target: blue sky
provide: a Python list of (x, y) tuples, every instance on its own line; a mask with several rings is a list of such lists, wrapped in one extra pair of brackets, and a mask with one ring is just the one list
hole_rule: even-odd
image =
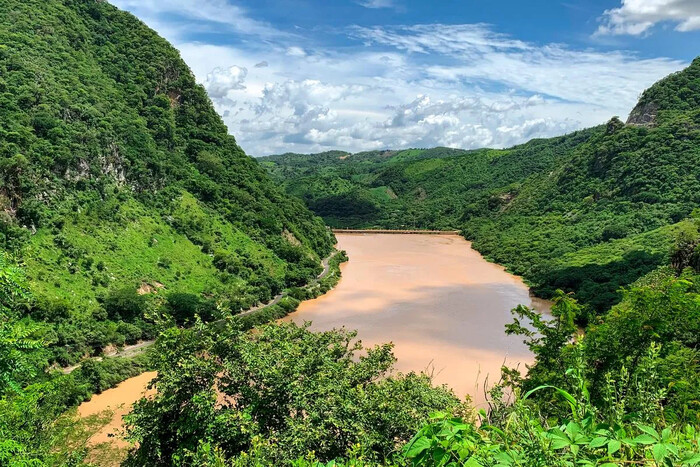
[(216, 108), (245, 151), (256, 156), (284, 152), (313, 152), (335, 149), (350, 151), (444, 145), (464, 148), (505, 147), (537, 137), (548, 137), (601, 123), (616, 115), (625, 118), (642, 90), (669, 73), (685, 67), (700, 51), (700, 0), (593, 0), (589, 1), (385, 0), (113, 0), (114, 5), (132, 12), (175, 45), (209, 93)]

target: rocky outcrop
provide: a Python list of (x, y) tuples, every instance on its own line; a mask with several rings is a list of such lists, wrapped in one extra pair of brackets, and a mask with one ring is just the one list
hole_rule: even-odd
[(638, 125), (649, 126), (654, 124), (659, 107), (654, 101), (640, 101), (631, 112), (626, 123), (632, 125)]

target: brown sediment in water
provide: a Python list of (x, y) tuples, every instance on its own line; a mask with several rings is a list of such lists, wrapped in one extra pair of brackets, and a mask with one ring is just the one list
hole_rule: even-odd
[(456, 235), (346, 234), (336, 233), (339, 248), (346, 250), (350, 259), (343, 267), (342, 278), (337, 287), (319, 298), (302, 303), (297, 311), (283, 320), (298, 322), (312, 321), (311, 330), (326, 330), (343, 327), (358, 330), (358, 337), (367, 346), (393, 341), (398, 371), (426, 371), (433, 374), (435, 383), (448, 385), (460, 396), (470, 395), (477, 405), (484, 403), (483, 385), (487, 377), (490, 384), (498, 381), (502, 364), (523, 369), (524, 365), (532, 362), (532, 355), (518, 336), (506, 336), (504, 326), (512, 321), (511, 309), (521, 303), (546, 312), (549, 307), (548, 302), (531, 297), (528, 288), (519, 277), (507, 273), (503, 267), (488, 262), (461, 237)]
[(120, 436), (123, 429), (123, 422), (122, 417), (130, 412), (133, 404), (142, 397), (153, 394), (153, 390), (147, 390), (148, 383), (156, 376), (156, 372), (146, 372), (126, 380), (115, 387), (93, 396), (89, 401), (85, 402), (78, 407), (78, 415), (83, 418), (109, 411), (113, 413), (109, 423), (101, 427), (88, 441), (88, 446), (94, 446), (108, 442), (118, 448), (124, 448), (130, 445)]
[[(342, 279), (335, 288), (319, 298), (302, 303), (297, 311), (283, 320), (297, 322), (312, 321), (311, 330), (326, 330), (343, 327), (358, 330), (358, 336), (366, 346), (394, 342), (398, 371), (427, 371), (433, 374), (435, 383), (449, 385), (460, 396), (470, 395), (477, 406), (484, 403), (483, 386), (486, 376), (491, 384), (499, 379), (502, 364), (522, 367), (532, 361), (532, 356), (519, 337), (505, 335), (504, 325), (512, 321), (510, 310), (521, 303), (544, 312), (548, 311), (550, 303), (530, 296), (528, 288), (519, 277), (507, 273), (502, 266), (485, 261), (462, 237), (455, 235), (370, 234), (336, 234), (339, 248), (347, 251), (351, 261), (342, 265)], [(82, 404), (77, 411), (82, 418), (109, 410), (114, 412), (110, 422), (91, 437), (88, 444), (93, 447), (108, 442), (113, 446), (122, 449), (129, 445), (118, 435), (123, 429), (122, 417), (130, 411), (133, 403), (142, 397), (152, 393), (145, 388), (157, 373), (149, 372), (130, 379)]]

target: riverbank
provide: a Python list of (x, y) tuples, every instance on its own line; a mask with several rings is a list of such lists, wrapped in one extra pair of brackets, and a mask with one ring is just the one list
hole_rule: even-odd
[(339, 248), (345, 249), (352, 260), (343, 268), (343, 279), (335, 289), (322, 297), (302, 303), (296, 312), (289, 314), (283, 321), (312, 322), (311, 329), (320, 331), (340, 327), (358, 330), (358, 337), (366, 346), (392, 342), (397, 360), (396, 369), (401, 372), (422, 371), (432, 374), (437, 384), (447, 384), (460, 396), (470, 396), (477, 405), (483, 402), (483, 387), (487, 380), (492, 384), (497, 381), (503, 364), (524, 369), (525, 364), (532, 363), (532, 356), (519, 338), (505, 335), (505, 325), (513, 321), (510, 310), (521, 303), (546, 313), (549, 309), (549, 302), (532, 297), (527, 286), (520, 277), (510, 274), (502, 266), (486, 261), (463, 237), (456, 235), (372, 234), (336, 233)]
[[(528, 288), (520, 278), (507, 273), (503, 267), (486, 261), (459, 235), (372, 234), (337, 234), (338, 248), (347, 251), (352, 260), (343, 265), (343, 279), (339, 284), (341, 262), (345, 259), (340, 253), (330, 256), (318, 278), (303, 289), (292, 290), (264, 313), (262, 308), (239, 318), (247, 320), (246, 326), (252, 326), (275, 319), (298, 322), (312, 321), (312, 331), (342, 327), (359, 330), (358, 338), (367, 346), (392, 341), (398, 361), (395, 368), (400, 372), (423, 371), (433, 375), (435, 384), (447, 384), (460, 396), (470, 396), (477, 406), (483, 402), (483, 388), (486, 381), (495, 382), (504, 363), (522, 368), (533, 359), (519, 338), (505, 336), (504, 325), (511, 321), (510, 309), (522, 303), (546, 312), (549, 304), (530, 297)], [(123, 392), (110, 390), (111, 404), (118, 403)], [(118, 412), (108, 426), (120, 427), (123, 413)], [(289, 311), (282, 305), (287, 301), (295, 306)], [(134, 401), (124, 399), (127, 408)]]
[[(128, 379), (111, 388), (93, 396), (78, 407), (78, 414), (82, 418), (106, 413), (108, 416), (104, 424), (89, 439), (87, 445), (89, 456), (100, 451), (99, 457), (114, 459), (113, 465), (118, 465), (126, 454), (128, 444), (119, 435), (123, 428), (122, 417), (129, 412), (133, 403), (145, 395), (152, 393), (147, 391), (147, 386), (156, 376), (156, 372), (146, 372)], [(340, 280), (340, 265), (348, 260), (343, 250), (337, 250), (322, 261), (322, 272), (304, 287), (287, 290), (264, 305), (234, 316), (233, 319), (244, 319), (244, 326), (250, 327), (280, 318), (295, 310), (302, 300), (315, 298), (333, 288)], [(121, 356), (136, 357), (145, 351), (156, 341), (145, 341), (132, 346), (128, 346), (111, 355), (115, 357)], [(64, 373), (70, 373), (81, 366), (77, 365), (68, 369), (64, 369)], [(100, 356), (93, 360), (103, 360)]]
[[(314, 279), (301, 289), (307, 291), (307, 299), (314, 298), (332, 288), (338, 281), (340, 277), (339, 263), (348, 260), (343, 251), (336, 250), (321, 261), (322, 272)], [(300, 302), (293, 302), (284, 306), (279, 306), (283, 299), (290, 295), (290, 290), (285, 290), (269, 301), (235, 315), (234, 318), (238, 319), (248, 317), (247, 321), (253, 325), (262, 323), (266, 319), (270, 321), (278, 318), (294, 310)], [(104, 355), (87, 359), (99, 361), (106, 357), (129, 358), (141, 354), (154, 344), (156, 340), (146, 340), (118, 349), (114, 349), (104, 353)], [(65, 374), (69, 374), (81, 366), (82, 362), (72, 366), (59, 368)], [(260, 315), (259, 319), (252, 320), (256, 315)], [(262, 316), (267, 311), (270, 316)], [(299, 293), (296, 289), (293, 294), (298, 295)], [(340, 261), (334, 264), (334, 260)]]

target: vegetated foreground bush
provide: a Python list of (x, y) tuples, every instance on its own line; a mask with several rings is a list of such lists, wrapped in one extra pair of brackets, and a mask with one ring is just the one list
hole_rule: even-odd
[(428, 376), (414, 374), (390, 375), (395, 360), (389, 344), (362, 351), (353, 334), (345, 331), (313, 332), (293, 324), (263, 326), (251, 332), (244, 332), (231, 325), (215, 331), (205, 329), (171, 330), (160, 338), (157, 344), (159, 359), (156, 397), (138, 402), (128, 421), (130, 438), (139, 442), (129, 461), (131, 465), (152, 465), (178, 463), (196, 465), (203, 449), (213, 449), (226, 459), (241, 461), (257, 456), (264, 465), (282, 465), (310, 453), (325, 461), (345, 457), (358, 445), (369, 459), (379, 461), (389, 458), (401, 444), (409, 440), (429, 413), (439, 408), (457, 409), (460, 403), (449, 389), (432, 387)]

